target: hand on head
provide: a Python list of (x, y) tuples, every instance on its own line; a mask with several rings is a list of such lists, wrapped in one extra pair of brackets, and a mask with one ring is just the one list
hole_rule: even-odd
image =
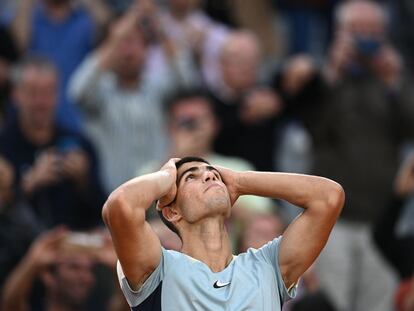
[(215, 166), (215, 167), (219, 172), (223, 182), (226, 186), (230, 197), (231, 206), (233, 206), (237, 200), (240, 195), (241, 195), (239, 185), (239, 173), (224, 167), (219, 166)]
[(170, 175), (173, 181), (170, 190), (163, 196), (158, 200), (157, 205), (156, 207), (158, 211), (162, 210), (164, 207), (170, 205), (175, 199), (177, 192), (177, 184), (176, 186), (177, 172), (176, 163), (181, 159), (179, 158), (171, 158), (170, 160), (161, 167), (160, 171), (163, 171)]
[[(230, 199), (232, 207), (240, 195), (239, 180), (239, 173), (238, 173), (227, 168), (218, 166), (213, 166), (218, 170), (222, 180), (226, 187), (228, 191)], [(159, 212), (165, 207), (171, 204), (175, 200), (177, 193), (177, 185), (175, 181), (171, 186), (170, 190), (162, 197), (158, 200), (156, 208)], [(177, 171), (176, 164), (181, 158), (171, 158), (159, 171), (166, 171), (176, 182), (177, 178)]]

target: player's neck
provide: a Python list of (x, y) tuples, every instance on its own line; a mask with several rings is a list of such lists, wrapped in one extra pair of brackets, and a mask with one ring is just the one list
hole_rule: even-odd
[(214, 272), (222, 271), (230, 262), (232, 258), (231, 244), (224, 224), (224, 220), (208, 219), (200, 223), (193, 224), (187, 229), (183, 235), (183, 243), (182, 252), (192, 257), (205, 263)]

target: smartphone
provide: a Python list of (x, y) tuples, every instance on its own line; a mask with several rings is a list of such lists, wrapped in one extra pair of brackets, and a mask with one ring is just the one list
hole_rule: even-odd
[(75, 254), (76, 253), (84, 253), (91, 254), (95, 253), (99, 251), (103, 248), (104, 244), (103, 237), (99, 234), (94, 233), (76, 232), (72, 232), (65, 238), (61, 246), (61, 249), (63, 252)]

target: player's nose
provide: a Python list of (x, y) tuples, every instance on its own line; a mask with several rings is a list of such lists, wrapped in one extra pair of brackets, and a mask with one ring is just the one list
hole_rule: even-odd
[(215, 174), (213, 174), (215, 173), (209, 170), (205, 170), (203, 174), (203, 181), (206, 182), (211, 180), (215, 180), (217, 179)]

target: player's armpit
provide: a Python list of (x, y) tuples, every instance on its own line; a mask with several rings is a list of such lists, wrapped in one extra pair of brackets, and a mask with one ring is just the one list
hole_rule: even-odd
[(289, 226), (285, 232), (282, 239), (279, 252), (279, 262), (281, 271), (286, 287), (288, 288), (294, 285), (302, 274), (309, 268), (316, 259), (326, 244), (330, 233), (342, 209), (344, 202), (344, 193), (342, 187), (336, 183), (332, 182), (331, 186), (326, 189), (329, 193), (325, 199), (317, 200), (310, 203), (302, 214), (295, 219)]

